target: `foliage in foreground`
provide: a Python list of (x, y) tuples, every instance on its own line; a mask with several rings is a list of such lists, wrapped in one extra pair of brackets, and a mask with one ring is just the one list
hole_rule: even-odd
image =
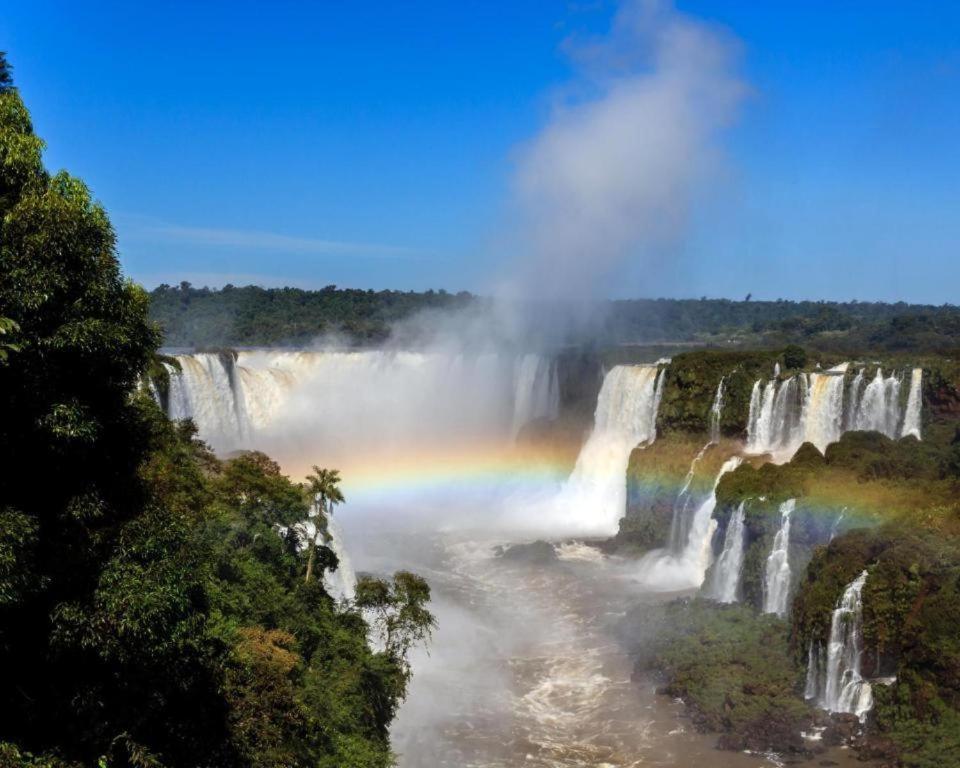
[[(359, 606), (337, 606), (323, 588), (322, 574), (338, 565), (330, 548), (303, 534), (313, 500), (307, 490), (283, 476), (274, 461), (254, 452), (221, 463), (196, 438), (191, 423), (171, 424), (148, 396), (138, 393), (138, 382), (153, 363), (159, 335), (147, 317), (147, 295), (120, 275), (110, 221), (83, 183), (65, 173), (50, 176), (41, 164), (42, 145), (15, 88), (0, 87), (0, 368), (0, 654), (0, 766), (136, 766), (142, 768), (216, 766), (381, 768), (392, 762), (386, 733), (410, 676), (405, 655), (411, 644), (426, 639), (432, 627), (427, 584), (411, 573), (364, 583), (363, 604), (390, 633), (390, 641), (375, 652)], [(0, 75), (9, 73), (0, 55)]]

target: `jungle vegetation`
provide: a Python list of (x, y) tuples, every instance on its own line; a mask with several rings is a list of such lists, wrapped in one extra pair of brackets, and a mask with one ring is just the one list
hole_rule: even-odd
[[(848, 352), (921, 350), (939, 352), (960, 348), (960, 307), (873, 302), (739, 301), (703, 298), (699, 299), (638, 299), (599, 303), (583, 338), (570, 340), (605, 346), (673, 343), (770, 348), (793, 343), (825, 351)], [(323, 335), (332, 333), (353, 344), (375, 344), (388, 338), (395, 323), (423, 311), (456, 310), (483, 307), (490, 299), (461, 292), (454, 294), (442, 290), (421, 292), (377, 291), (328, 286), (319, 290), (225, 286), (219, 289), (193, 286), (185, 282), (177, 286), (161, 285), (150, 292), (150, 316), (163, 328), (166, 347), (304, 345)], [(531, 311), (549, 319), (565, 317), (564, 307), (543, 307)]]
[(407, 650), (430, 636), (429, 586), (411, 572), (361, 580), (354, 603), (337, 604), (324, 589), (322, 575), (338, 566), (324, 536), (309, 535), (311, 515), (318, 529), (340, 496), (337, 473), (318, 469), (319, 489), (293, 482), (265, 455), (249, 452), (221, 462), (198, 440), (191, 422), (171, 423), (138, 383), (154, 362), (161, 335), (148, 316), (150, 296), (120, 274), (110, 220), (83, 182), (65, 172), (50, 174), (42, 164), (43, 144), (0, 56), (0, 393), (0, 766), (83, 766), (155, 768), (182, 766), (380, 768), (392, 764), (387, 731), (410, 677)]

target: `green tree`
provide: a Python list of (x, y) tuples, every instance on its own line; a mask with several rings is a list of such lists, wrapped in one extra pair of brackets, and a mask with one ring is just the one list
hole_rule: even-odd
[(326, 541), (327, 529), (327, 516), (333, 514), (333, 505), (343, 503), (345, 499), (339, 487), (340, 475), (338, 470), (321, 468), (313, 465), (314, 474), (307, 476), (307, 490), (313, 502), (313, 511), (308, 554), (308, 559), (304, 582), (309, 583), (313, 575), (318, 541), (321, 533)]
[(406, 666), (408, 652), (414, 645), (428, 641), (436, 625), (435, 618), (426, 606), (430, 599), (430, 587), (423, 578), (406, 571), (399, 571), (394, 576), (392, 582), (370, 577), (362, 577), (357, 583), (355, 604), (371, 615), (374, 626), (388, 655)]

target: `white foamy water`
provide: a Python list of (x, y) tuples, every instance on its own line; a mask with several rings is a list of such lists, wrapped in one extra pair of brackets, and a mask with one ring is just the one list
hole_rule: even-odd
[(592, 432), (580, 452), (573, 471), (553, 505), (562, 520), (598, 535), (613, 535), (626, 509), (626, 473), (630, 454), (636, 446), (654, 441), (656, 434), (656, 417), (663, 388), (663, 371), (655, 365), (615, 366), (605, 376), (598, 399)]
[(710, 586), (707, 592), (709, 596), (719, 602), (728, 603), (737, 602), (743, 561), (745, 537), (744, 525), (745, 521), (745, 503), (741, 502), (731, 517), (726, 529), (723, 548), (715, 564)]
[(771, 551), (766, 561), (763, 596), (763, 612), (772, 613), (782, 617), (786, 615), (789, 604), (789, 596), (791, 584), (791, 572), (789, 558), (790, 531), (791, 517), (796, 505), (796, 499), (790, 499), (780, 505), (781, 522), (773, 541)]
[(343, 531), (338, 519), (335, 515), (329, 515), (327, 521), (327, 539), (326, 543), (333, 551), (337, 557), (339, 562), (338, 568), (332, 572), (328, 571), (324, 572), (324, 585), (328, 594), (339, 602), (353, 600), (356, 594), (357, 579)]
[(492, 353), (475, 354), (376, 350), (354, 351), (335, 350), (315, 351), (261, 350), (219, 354), (201, 353), (175, 356), (183, 373), (169, 367), (170, 383), (167, 411), (171, 419), (193, 418), (203, 438), (220, 452), (255, 447), (282, 454), (297, 446), (322, 446), (334, 455), (367, 451), (390, 451), (464, 434), (476, 439), (509, 437), (531, 420), (556, 416), (559, 398), (555, 366), (549, 358), (531, 354), (517, 357)]
[(717, 524), (713, 517), (717, 502), (716, 491), (721, 479), (725, 474), (734, 470), (743, 462), (740, 456), (733, 456), (725, 461), (715, 479), (711, 493), (697, 508), (688, 527), (688, 537), (683, 549), (678, 555), (669, 549), (651, 551), (642, 558), (637, 567), (638, 578), (645, 588), (657, 591), (674, 591), (700, 588), (703, 584), (706, 572), (711, 565), (712, 557), (711, 543)]
[(903, 375), (896, 372), (886, 377), (880, 368), (867, 383), (864, 370), (859, 370), (844, 391), (845, 374), (850, 365), (844, 363), (825, 372), (801, 373), (784, 380), (756, 381), (753, 387), (749, 409), (747, 451), (754, 454), (769, 453), (777, 463), (788, 460), (803, 442), (811, 442), (821, 451), (840, 438), (845, 431), (879, 431), (892, 439), (911, 434), (919, 438), (922, 401), (922, 369), (914, 369), (911, 374), (911, 386), (905, 407), (900, 396)]
[(825, 654), (819, 645), (811, 643), (808, 652), (808, 667), (805, 694), (808, 699), (816, 699), (819, 706), (831, 712), (848, 713), (854, 714), (863, 722), (873, 706), (872, 685), (862, 677), (861, 666), (863, 649), (862, 620), (862, 590), (868, 575), (864, 570), (857, 578), (846, 587), (831, 618), (831, 628)]

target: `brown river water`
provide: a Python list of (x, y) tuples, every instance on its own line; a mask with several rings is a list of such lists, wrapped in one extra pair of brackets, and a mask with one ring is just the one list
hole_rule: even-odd
[(391, 735), (401, 768), (533, 768), (670, 766), (726, 768), (791, 765), (864, 766), (849, 749), (832, 749), (808, 761), (790, 757), (729, 752), (715, 749), (716, 735), (696, 733), (680, 702), (656, 693), (655, 680), (633, 677), (633, 663), (617, 631), (627, 610), (641, 602), (670, 599), (673, 595), (645, 593), (633, 575), (633, 562), (604, 556), (586, 544), (560, 544), (558, 562), (539, 564), (511, 564), (495, 557), (494, 542), (459, 534), (389, 535), (370, 540), (368, 527), (365, 545), (356, 563), (360, 569), (387, 572), (401, 567), (415, 570), (430, 580), (439, 626), (429, 650), (419, 650), (413, 659), (414, 675), (407, 701), (402, 706)]

